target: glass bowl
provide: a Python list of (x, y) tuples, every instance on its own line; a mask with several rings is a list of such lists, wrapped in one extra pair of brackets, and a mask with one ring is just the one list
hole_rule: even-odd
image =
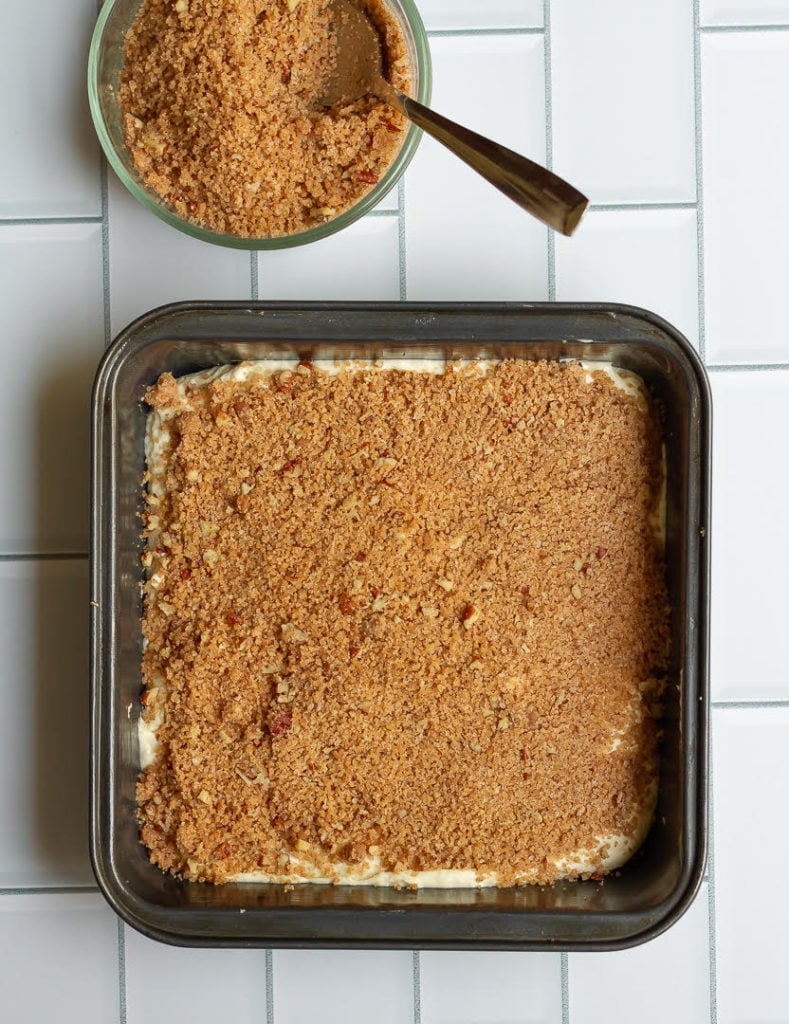
[[(250, 237), (218, 232), (181, 217), (172, 206), (144, 183), (125, 144), (118, 94), (119, 79), (123, 64), (123, 46), (126, 33), (136, 16), (142, 0), (107, 0), (100, 12), (92, 38), (88, 64), (88, 90), (91, 113), (99, 141), (110, 164), (123, 184), (140, 203), (172, 226), (196, 238), (216, 244), (245, 250), (267, 250), (293, 247), (324, 238), (350, 225), (375, 207), (398, 182), (413, 156), (423, 133), (413, 125), (409, 127), (402, 147), (378, 183), (356, 203), (332, 219), (301, 232), (275, 237)], [(412, 75), (412, 95), (422, 103), (429, 104), (431, 88), (431, 64), (426, 32), (420, 15), (413, 0), (386, 0), (387, 5), (398, 22), (408, 49)]]

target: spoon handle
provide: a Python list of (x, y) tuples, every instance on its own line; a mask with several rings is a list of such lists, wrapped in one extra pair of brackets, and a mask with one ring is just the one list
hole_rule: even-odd
[(554, 229), (569, 237), (575, 230), (588, 204), (588, 199), (567, 182), (540, 165), (440, 115), (407, 96), (397, 93), (398, 105), (408, 118), (459, 157), (488, 181), (526, 210)]

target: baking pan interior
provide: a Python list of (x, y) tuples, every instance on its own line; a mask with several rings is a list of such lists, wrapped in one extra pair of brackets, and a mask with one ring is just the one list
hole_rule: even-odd
[[(685, 910), (702, 878), (706, 847), (707, 557), (709, 399), (703, 369), (686, 341), (656, 317), (627, 307), (577, 306), (251, 305), (198, 303), (167, 307), (137, 321), (114, 342), (98, 373), (94, 395), (94, 511), (92, 565), (93, 602), (92, 854), (99, 883), (112, 904), (132, 925), (159, 939), (193, 945), (348, 945), (556, 949), (605, 949), (631, 945), (663, 930)], [(222, 363), (261, 358), (397, 357), (406, 354), (411, 358), (500, 357), (607, 360), (640, 374), (659, 404), (665, 420), (667, 479), (667, 565), (672, 611), (672, 650), (656, 820), (641, 851), (618, 873), (603, 882), (565, 882), (543, 888), (402, 891), (359, 887), (253, 885), (212, 886), (180, 881), (153, 868), (137, 836), (135, 790), (139, 761), (137, 730), (141, 684), (141, 478), (144, 467), (145, 390), (164, 370), (179, 375)]]

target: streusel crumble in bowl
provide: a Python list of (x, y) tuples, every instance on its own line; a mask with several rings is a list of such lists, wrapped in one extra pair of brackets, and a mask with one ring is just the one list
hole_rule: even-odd
[[(99, 15), (89, 58), (88, 81), (91, 112), (102, 147), (121, 181), (137, 199), (171, 225), (204, 240), (237, 248), (268, 249), (298, 245), (324, 237), (348, 225), (376, 206), (398, 181), (412, 157), (421, 134), (401, 113), (371, 96), (325, 110), (319, 102), (337, 57), (329, 0), (109, 0)], [(425, 31), (413, 0), (359, 0), (380, 31), (386, 76), (399, 89), (427, 103), (430, 92), (430, 61)]]

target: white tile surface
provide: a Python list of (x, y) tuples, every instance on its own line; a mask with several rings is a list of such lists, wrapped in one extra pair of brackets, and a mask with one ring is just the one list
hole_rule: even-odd
[(114, 335), (137, 316), (158, 305), (187, 299), (249, 299), (251, 292), (251, 267), (249, 253), (203, 243), (172, 228), (140, 205), (111, 174), (109, 190), (110, 262), (110, 285), (112, 330)]
[(0, 986), (3, 1020), (11, 1024), (39, 1024), (56, 1021), (60, 1024), (105, 1024), (118, 1018), (119, 996), (117, 965), (117, 933), (116, 920), (102, 898), (95, 894), (42, 895), (4, 895), (0, 897)]
[(0, 89), (4, 98), (0, 106), (0, 136), (3, 154), (0, 163), (0, 217), (89, 216), (101, 213), (99, 149), (90, 121), (84, 75), (91, 32), (96, 15), (96, 0), (42, 0), (36, 3), (4, 3), (0, 44)]
[(400, 293), (399, 227), (397, 216), (367, 216), (349, 228), (310, 246), (303, 252), (297, 249), (263, 253), (259, 254), (259, 295), (260, 299), (349, 300), (398, 300)]
[(715, 421), (715, 441), (712, 540), (712, 652), (711, 674), (714, 698), (728, 700), (789, 699), (789, 631), (787, 627), (787, 580), (789, 576), (789, 549), (782, 539), (783, 510), (789, 506), (789, 477), (786, 472), (786, 442), (789, 437), (789, 372), (778, 373), (731, 371), (712, 374)]
[(3, 672), (0, 678), (3, 712), (0, 718), (0, 888), (94, 883), (87, 854), (87, 769), (88, 677), (87, 654), (88, 606), (87, 561), (83, 560), (0, 562), (0, 649), (3, 653)]
[[(538, 299), (547, 297), (547, 257), (546, 230), (432, 139), (425, 137), (406, 176), (407, 297), (428, 300)], [(432, 39), (435, 84), (433, 104), (438, 111), (540, 162), (545, 160), (543, 44), (541, 36), (442, 37)], [(512, 106), (500, 103), (502, 95), (518, 98)]]
[(754, 25), (785, 24), (789, 23), (789, 0), (701, 0), (701, 24), (714, 26), (719, 25), (735, 26)]
[(789, 759), (786, 754), (789, 734), (789, 708), (773, 709), (726, 709), (713, 712), (716, 925), (717, 941), (717, 1024), (785, 1024), (789, 1017), (789, 933), (785, 924), (789, 913), (789, 893), (779, 877), (772, 882), (764, 877), (764, 865), (781, 864), (789, 842), (789, 820), (785, 814), (786, 794), (789, 789)]
[(419, 10), (428, 30), (462, 29), (466, 28), (539, 27), (543, 26), (543, 0), (491, 0), (483, 5), (476, 0), (420, 0)]
[(706, 1024), (710, 1021), (709, 934), (708, 888), (704, 886), (696, 900), (676, 925), (652, 942), (615, 954), (574, 954), (569, 957), (568, 968), (570, 1021), (574, 1024), (632, 1024), (635, 1006), (639, 1024)]
[(643, 306), (665, 317), (696, 343), (698, 338), (698, 265), (696, 216), (695, 209), (663, 210), (589, 211), (573, 238), (556, 238), (556, 294), (560, 301), (614, 301)]
[[(766, 98), (789, 95), (789, 32), (705, 35), (702, 46), (704, 83), (703, 98), (705, 201), (705, 232), (708, 358), (711, 363), (770, 362), (789, 361), (789, 334), (786, 330), (785, 302), (786, 263), (789, 258), (789, 207), (776, 199), (784, 191), (789, 157), (789, 133), (778, 129), (777, 112)], [(754, 215), (754, 194), (766, 203), (763, 215)]]
[(421, 955), (421, 1024), (560, 1024), (562, 1017), (560, 981), (560, 959), (558, 955), (543, 954), (466, 952), (426, 952)]
[(155, 942), (125, 927), (126, 1024), (155, 1024), (159, 1021), (187, 1022), (191, 1024), (216, 1024), (227, 1021), (236, 1024), (261, 1024), (267, 1020), (265, 954), (264, 950), (211, 950), (175, 948)]
[(274, 974), (274, 1019), (277, 1024), (367, 1024), (409, 1024), (413, 1019), (412, 953), (406, 952), (368, 951), (317, 951), (275, 950), (273, 954)]
[(0, 509), (0, 553), (86, 551), (88, 532), (89, 395), (96, 364), (104, 343), (100, 225), (70, 225), (0, 226), (0, 343), (5, 359), (5, 388), (0, 413), (0, 431), (7, 442), (0, 446), (0, 480), (4, 481)]
[(695, 185), (692, 4), (687, 0), (597, 0), (551, 0), (554, 157), (554, 169), (588, 195), (593, 202), (694, 201)]
[[(717, 701), (789, 701), (788, 558), (781, 531), (788, 505), (789, 371), (737, 371), (738, 363), (789, 363), (789, 338), (782, 303), (789, 263), (789, 215), (781, 202), (789, 155), (785, 112), (789, 67), (789, 0), (489, 0), (417, 0), (432, 37), (436, 109), (543, 162), (550, 120), (555, 168), (601, 204), (624, 204), (632, 209), (593, 211), (573, 240), (555, 239), (556, 298), (631, 302), (655, 309), (697, 341), (698, 313), (695, 209), (637, 208), (696, 201), (693, 10), (701, 15), (706, 356), (736, 370), (715, 373), (715, 469), (713, 522), (712, 681)], [(97, 895), (8, 895), (8, 888), (91, 884), (86, 848), (86, 564), (72, 561), (0, 560), (0, 641), (4, 716), (0, 731), (0, 1020), (155, 1024), (156, 1020), (226, 1021), (289, 1024), (413, 1024), (416, 1012), (410, 952), (274, 952), (273, 1007), (267, 1007), (264, 951), (177, 951), (125, 930), (125, 1015), (122, 1011), (115, 921)], [(84, 550), (87, 543), (88, 391), (104, 338), (101, 224), (0, 226), (0, 348), (5, 356), (7, 385), (0, 420), (0, 555)], [(403, 222), (394, 191), (383, 204), (396, 215), (371, 218), (321, 244), (259, 257), (259, 293), (266, 299), (391, 299), (400, 295), (400, 231), (404, 231), (407, 293), (412, 299), (540, 299), (548, 297), (548, 232), (428, 139), (406, 174)], [(785, 816), (789, 706), (715, 709), (713, 910), (717, 925), (716, 1024), (789, 1024), (787, 910), (783, 888), (754, 881), (754, 862), (779, 863), (789, 837)], [(563, 1018), (559, 955), (430, 953), (421, 956), (422, 1024), (614, 1024), (621, 1021), (710, 1024), (706, 892), (668, 934), (633, 952), (569, 957), (569, 1014)], [(0, 19), (0, 220), (100, 216), (99, 152), (87, 114), (83, 73), (96, 0), (9, 2)], [(250, 255), (197, 243), (164, 225), (132, 200), (109, 172), (110, 291), (112, 330), (159, 303), (188, 298), (249, 298), (252, 287)], [(545, 97), (544, 44), (551, 57), (550, 95)], [(769, 213), (748, 218), (754, 194)]]

